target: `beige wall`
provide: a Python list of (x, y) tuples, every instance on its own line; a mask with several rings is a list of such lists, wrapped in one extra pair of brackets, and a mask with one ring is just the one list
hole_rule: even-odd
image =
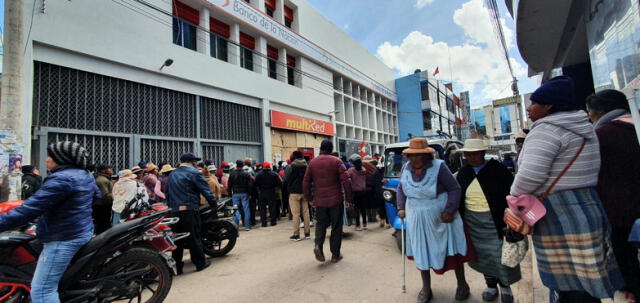
[(321, 142), (325, 139), (330, 139), (330, 137), (308, 133), (289, 131), (285, 130), (271, 129), (272, 149), (272, 161), (277, 164), (276, 157), (277, 154), (283, 155), (281, 160), (286, 161), (292, 153), (300, 148), (312, 148), (316, 156), (318, 155)]

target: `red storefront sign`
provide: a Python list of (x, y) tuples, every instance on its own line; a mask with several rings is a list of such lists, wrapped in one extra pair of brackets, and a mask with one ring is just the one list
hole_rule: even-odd
[(271, 113), (271, 127), (285, 129), (332, 136), (334, 135), (334, 125), (330, 122), (307, 118), (272, 110)]

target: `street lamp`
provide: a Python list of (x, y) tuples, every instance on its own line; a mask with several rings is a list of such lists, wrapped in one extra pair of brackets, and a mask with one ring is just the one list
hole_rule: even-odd
[(159, 70), (162, 70), (165, 66), (168, 67), (172, 65), (174, 61), (173, 60), (173, 59), (168, 58), (170, 59), (166, 59), (162, 66), (161, 66)]

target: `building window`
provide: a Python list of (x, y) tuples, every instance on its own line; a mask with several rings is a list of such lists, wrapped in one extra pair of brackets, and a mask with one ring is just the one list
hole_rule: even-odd
[(295, 73), (296, 63), (296, 58), (293, 56), (287, 55), (287, 83), (291, 85), (296, 85)]
[(279, 59), (279, 52), (277, 48), (267, 44), (268, 69), (268, 73), (269, 77), (273, 79), (277, 79), (277, 63)]
[(228, 61), (228, 56), (227, 43), (226, 39), (214, 34), (210, 34), (210, 55), (213, 57), (226, 62)]
[(285, 26), (292, 28), (292, 26), (294, 19), (294, 10), (291, 8), (285, 5), (284, 8)]
[(265, 10), (267, 14), (268, 15), (273, 18), (275, 14), (276, 8), (276, 0), (265, 0)]
[(430, 130), (432, 129), (432, 125), (431, 120), (432, 119), (430, 111), (423, 111), (422, 116), (423, 114), (423, 129), (426, 130)]
[(421, 95), (422, 99), (420, 100), (429, 100), (429, 86), (428, 81), (424, 81), (420, 83)]
[(199, 11), (179, 1), (173, 1), (173, 43), (189, 49), (196, 50), (196, 38), (197, 40), (196, 28), (199, 23)]
[(210, 54), (211, 56), (226, 62), (228, 61), (228, 40), (230, 36), (230, 26), (214, 18), (210, 18)]
[(253, 51), (255, 48), (255, 38), (242, 32), (240, 34), (241, 55), (240, 58), (240, 63), (243, 68), (253, 71), (254, 70), (253, 63)]
[(253, 71), (253, 51), (244, 47), (241, 47), (241, 66), (246, 69), (249, 70)]

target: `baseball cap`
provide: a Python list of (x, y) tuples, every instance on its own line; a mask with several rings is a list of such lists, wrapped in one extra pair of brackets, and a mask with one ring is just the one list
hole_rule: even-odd
[(180, 162), (201, 161), (200, 160), (202, 159), (198, 157), (193, 153), (189, 152), (190, 153), (185, 153), (180, 156)]
[(538, 221), (546, 215), (546, 209), (544, 205), (539, 201), (537, 197), (531, 195), (511, 196), (507, 196), (508, 205), (512, 212), (523, 220), (527, 225), (532, 226)]
[(262, 165), (263, 169), (270, 169), (271, 167), (271, 163), (269, 162), (264, 162)]

